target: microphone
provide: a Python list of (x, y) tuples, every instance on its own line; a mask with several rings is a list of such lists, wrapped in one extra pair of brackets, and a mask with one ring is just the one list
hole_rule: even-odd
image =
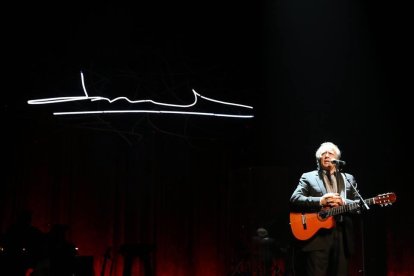
[(342, 165), (342, 166), (346, 165), (346, 162), (341, 160), (332, 159), (331, 162), (332, 163), (336, 165)]

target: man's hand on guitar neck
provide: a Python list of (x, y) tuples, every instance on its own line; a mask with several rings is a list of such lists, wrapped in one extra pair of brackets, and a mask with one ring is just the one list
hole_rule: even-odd
[(320, 205), (324, 207), (337, 207), (345, 204), (345, 200), (337, 193), (327, 193), (323, 195), (320, 200)]

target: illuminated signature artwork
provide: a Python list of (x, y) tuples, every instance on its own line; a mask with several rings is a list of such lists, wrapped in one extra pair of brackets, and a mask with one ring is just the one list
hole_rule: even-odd
[(234, 103), (221, 101), (202, 96), (193, 89), (194, 100), (190, 103), (181, 105), (154, 101), (149, 99), (135, 100), (130, 100), (129, 98), (121, 96), (112, 99), (100, 96), (89, 96), (89, 95), (85, 86), (84, 74), (81, 71), (81, 81), (84, 95), (80, 96), (58, 97), (28, 100), (28, 104), (32, 105), (49, 104), (53, 104), (69, 102), (86, 101), (94, 102), (99, 101), (104, 101), (110, 104), (120, 101), (124, 101), (130, 104), (135, 104), (138, 106), (147, 103), (149, 103), (157, 107), (173, 108), (176, 110), (150, 109), (125, 109), (111, 110), (113, 109), (105, 110), (81, 111), (57, 112), (52, 113), (55, 115), (71, 115), (94, 114), (130, 113), (144, 113), (167, 114), (185, 114), (190, 115), (213, 116), (221, 117), (242, 118), (250, 118), (255, 117), (251, 114), (242, 115), (233, 113), (224, 113), (191, 111), (191, 108), (195, 107), (200, 100), (211, 102), (224, 106), (230, 107), (229, 106), (238, 108), (242, 110), (253, 110), (252, 106), (245, 105)]

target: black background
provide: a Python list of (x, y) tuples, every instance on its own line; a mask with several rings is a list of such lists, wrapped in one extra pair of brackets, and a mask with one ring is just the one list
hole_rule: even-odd
[[(363, 197), (392, 191), (397, 193), (398, 202), (392, 211), (379, 212), (370, 218), (374, 230), (376, 216), (389, 215), (394, 228), (407, 227), (399, 218), (408, 209), (411, 139), (412, 42), (410, 38), (412, 33), (409, 11), (403, 4), (377, 1), (281, 1), (248, 2), (229, 1), (126, 3), (121, 2), (79, 3), (72, 1), (48, 4), (37, 2), (11, 4), (2, 10), (9, 16), (2, 18), (3, 40), (2, 138), (8, 181), (13, 182), (21, 160), (26, 158), (27, 149), (58, 136), (77, 132), (90, 133), (94, 142), (104, 146), (113, 142), (97, 138), (100, 133), (112, 133), (112, 138), (122, 145), (113, 150), (126, 154), (133, 147), (137, 147), (156, 133), (164, 134), (166, 138), (155, 142), (160, 148), (174, 146), (168, 136), (190, 152), (225, 152), (224, 170), (236, 170), (242, 168), (276, 166), (287, 168), (289, 186), (286, 190), (293, 190), (301, 173), (315, 168), (314, 153), (321, 142), (331, 141), (339, 145), (347, 162), (345, 170), (356, 175)], [(254, 119), (230, 119), (189, 116), (145, 115), (107, 115), (75, 117), (56, 117), (51, 114), (56, 109), (49, 106), (30, 106), (26, 100), (41, 98), (80, 95), (80, 70), (86, 74), (92, 91), (112, 97), (121, 95), (137, 99), (152, 99), (167, 102), (188, 102), (192, 100), (191, 88), (210, 98), (254, 106)], [(381, 231), (372, 231), (370, 242), (374, 243)], [(209, 153), (207, 160), (216, 161)], [(51, 150), (59, 147), (59, 140)]]

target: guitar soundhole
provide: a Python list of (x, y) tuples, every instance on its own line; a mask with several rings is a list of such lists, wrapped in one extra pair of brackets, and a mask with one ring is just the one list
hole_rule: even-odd
[(321, 210), (319, 213), (319, 217), (323, 218), (321, 219), (326, 219), (328, 216), (328, 212), (324, 210)]

